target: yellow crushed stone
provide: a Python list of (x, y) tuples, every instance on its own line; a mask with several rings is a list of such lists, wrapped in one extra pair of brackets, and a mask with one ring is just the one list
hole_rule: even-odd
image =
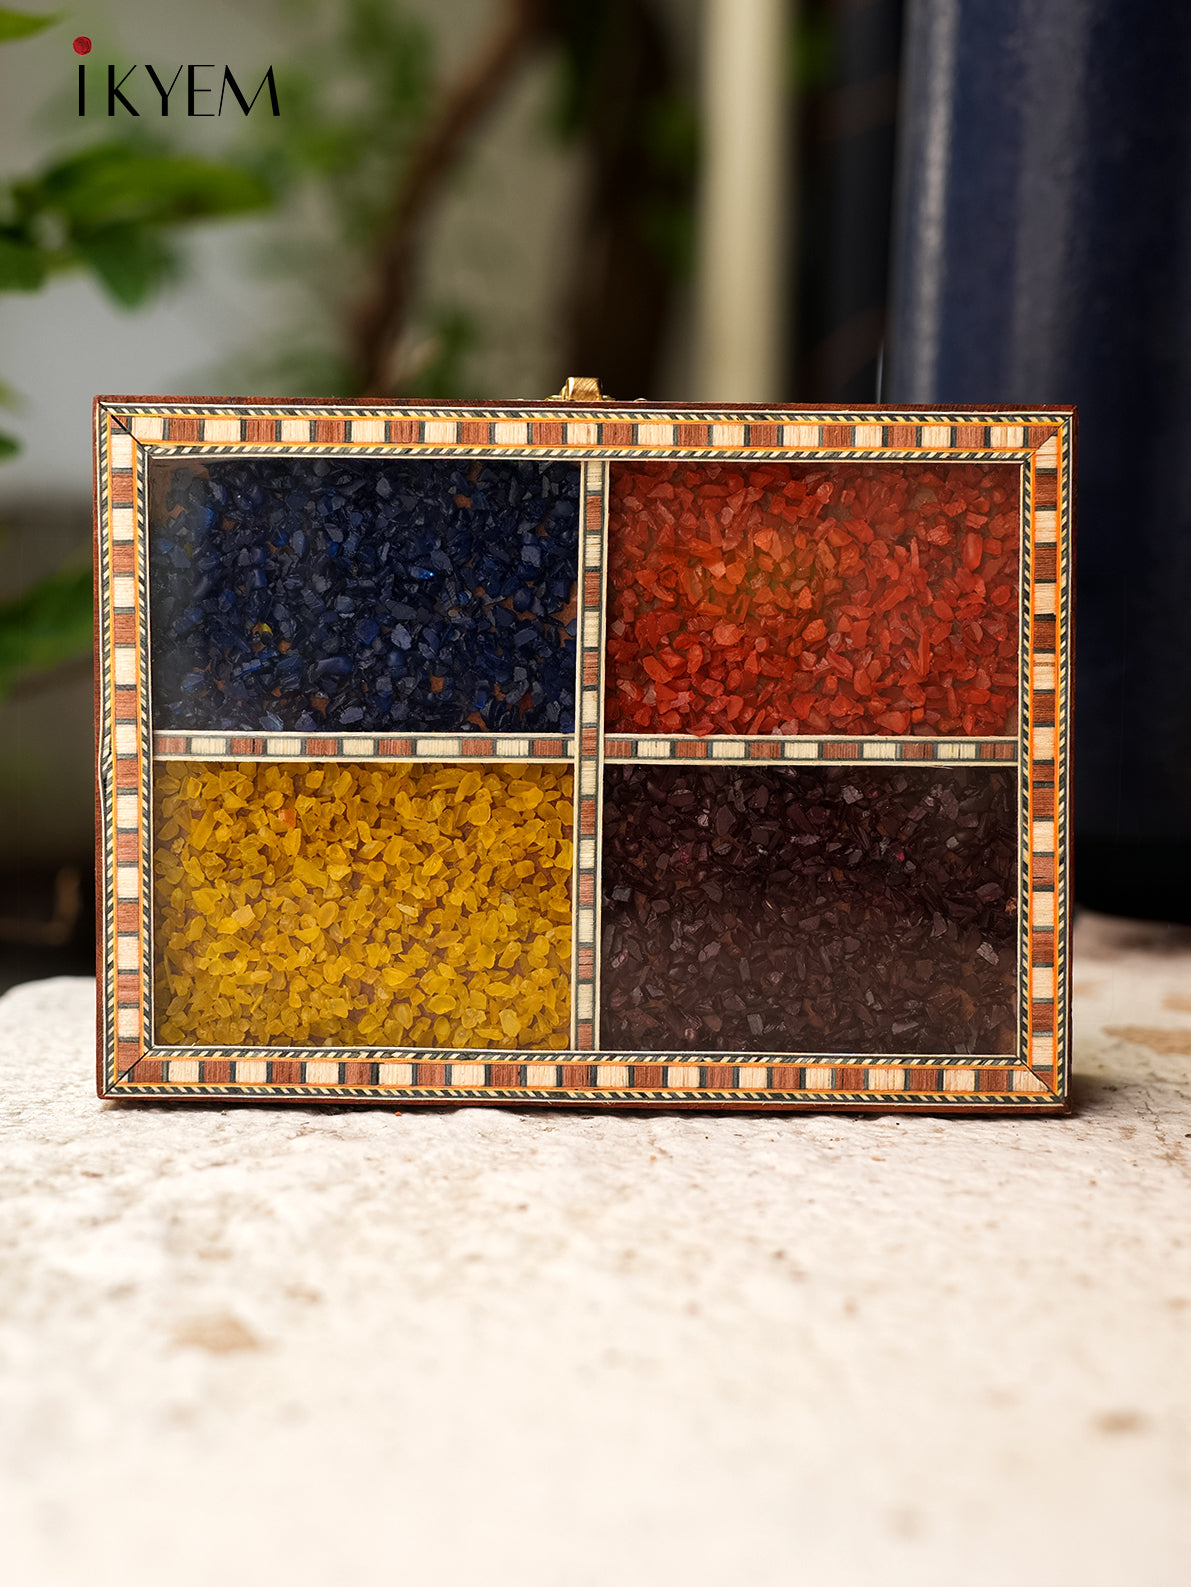
[(569, 1044), (573, 779), (570, 767), (223, 763), (170, 762), (159, 767), (155, 779), (155, 914), (157, 1039), (164, 1044), (388, 1046), (559, 1049)]

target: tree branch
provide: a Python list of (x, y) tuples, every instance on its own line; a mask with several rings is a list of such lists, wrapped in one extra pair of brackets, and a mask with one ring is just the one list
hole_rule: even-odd
[(351, 320), (351, 346), (362, 395), (385, 396), (391, 351), (399, 338), (409, 313), (421, 230), (426, 217), (458, 161), (466, 141), (520, 66), (523, 56), (543, 33), (541, 0), (506, 0), (499, 21), (471, 67), (446, 95), (440, 109), (409, 158), (378, 247), (373, 277)]

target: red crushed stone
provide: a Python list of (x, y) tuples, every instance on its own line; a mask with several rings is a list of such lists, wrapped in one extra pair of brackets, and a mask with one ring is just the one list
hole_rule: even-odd
[(1001, 735), (1015, 730), (1018, 674), (1019, 485), (1016, 465), (890, 463), (772, 464), (654, 462), (613, 466), (610, 535), (607, 731), (667, 733)]

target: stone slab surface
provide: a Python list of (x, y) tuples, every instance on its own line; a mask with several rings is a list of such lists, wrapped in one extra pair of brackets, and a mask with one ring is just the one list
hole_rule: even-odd
[(634, 1587), (648, 1583), (917, 1587), (1184, 1587), (1191, 1536), (1191, 937), (1093, 917), (1082, 921), (1077, 959), (1077, 1114), (1065, 1120), (546, 1115), (461, 1108), (437, 1112), (99, 1104), (92, 1095), (92, 985), (64, 980), (19, 986), (0, 1000), (0, 1552), (8, 1587), (473, 1584), (489, 1587)]

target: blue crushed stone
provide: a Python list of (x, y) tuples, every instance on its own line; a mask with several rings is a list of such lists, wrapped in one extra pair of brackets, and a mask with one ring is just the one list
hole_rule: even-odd
[(174, 464), (165, 490), (155, 493), (150, 539), (154, 726), (163, 729), (269, 731), (573, 732), (576, 643), (573, 601), (578, 570), (579, 469), (566, 463), (385, 459), (255, 458), (213, 461), (201, 472)]

